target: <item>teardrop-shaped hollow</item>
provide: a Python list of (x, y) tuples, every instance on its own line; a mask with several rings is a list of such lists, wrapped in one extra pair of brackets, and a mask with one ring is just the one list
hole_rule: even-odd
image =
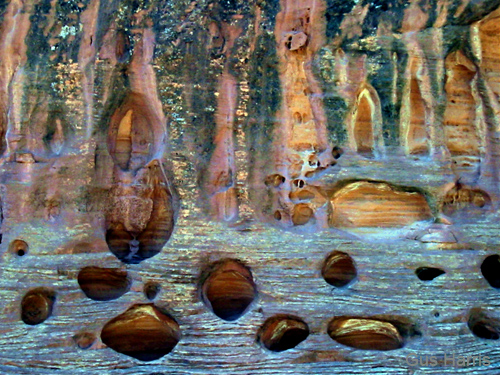
[(277, 316), (267, 319), (261, 328), (258, 335), (259, 340), (269, 351), (279, 352), (291, 349), (295, 347), (307, 338), (309, 334), (309, 329), (307, 324), (299, 318), (284, 316)]
[(485, 258), (481, 266), (481, 272), (483, 276), (490, 285), (494, 288), (500, 288), (500, 256), (497, 254), (491, 255)]
[(444, 274), (446, 272), (438, 268), (428, 267), (420, 267), (415, 270), (415, 273), (420, 280), (425, 281), (430, 281)]
[(144, 285), (144, 289), (143, 290), (145, 295), (147, 299), (152, 300), (156, 298), (161, 289), (161, 285), (155, 282), (149, 282)]
[(103, 328), (101, 334), (101, 338), (103, 343), (112, 349), (118, 352), (143, 361), (151, 361), (156, 360), (171, 352), (180, 340), (181, 332), (179, 325), (173, 318), (165, 314), (152, 304), (138, 304), (131, 307), (122, 314), (109, 321)]
[(410, 81), (409, 106), (409, 123), (407, 133), (407, 150), (409, 154), (429, 154), (429, 139), (426, 126), (426, 113), (424, 101), (421, 92), (419, 82), (414, 76)]
[(43, 322), (51, 316), (54, 302), (55, 302), (56, 296), (55, 291), (44, 287), (31, 290), (23, 297), (21, 304), (21, 318), (24, 323), (30, 325), (37, 325)]
[(445, 88), (447, 100), (443, 123), (447, 147), (452, 156), (463, 155), (479, 156), (480, 141), (475, 124), (477, 103), (474, 98), (472, 90), (473, 86), (473, 80), (476, 74), (476, 69), (473, 63), (460, 51), (455, 51), (448, 55), (445, 61), (446, 69), (446, 83)]
[(337, 287), (344, 287), (353, 281), (357, 275), (357, 270), (352, 257), (345, 253), (339, 251), (335, 251), (329, 255), (324, 262), (322, 269), (322, 275), (326, 282), (331, 285)]
[(202, 299), (207, 306), (221, 319), (229, 321), (234, 321), (241, 317), (247, 310), (256, 296), (256, 289), (251, 272), (248, 268), (238, 261), (232, 260), (226, 260), (219, 263), (214, 264), (210, 273), (202, 285)]
[(328, 333), (332, 339), (344, 345), (358, 349), (369, 350), (374, 350), (385, 351), (398, 349), (404, 346), (404, 339), (396, 326), (389, 322), (371, 319), (359, 318), (350, 318), (340, 317), (332, 320), (329, 325), (328, 329)]
[(28, 252), (29, 248), (28, 244), (25, 241), (17, 239), (12, 241), (9, 245), (9, 252), (10, 252), (20, 257), (24, 256), (29, 253)]
[[(174, 213), (173, 200), (167, 179), (159, 161), (154, 159), (145, 167), (138, 171), (134, 183), (125, 187), (137, 191), (138, 195), (116, 196), (114, 202), (114, 209), (107, 217), (106, 241), (112, 253), (124, 263), (136, 264), (159, 253), (170, 238), (174, 227)], [(149, 207), (149, 211), (144, 209)]]
[(485, 312), (478, 308), (475, 308), (470, 311), (468, 322), (468, 326), (472, 333), (476, 336), (483, 339), (494, 340), (500, 339), (500, 322), (498, 319), (494, 319), (488, 316)]
[(158, 116), (149, 104), (145, 96), (137, 93), (129, 93), (121, 106), (115, 112), (111, 118), (108, 140), (108, 148), (115, 164), (125, 171), (135, 171), (147, 164), (151, 159), (155, 151), (155, 139), (161, 130), (161, 121)]
[(358, 105), (355, 113), (354, 128), (354, 139), (356, 146), (356, 151), (360, 154), (368, 156), (372, 156), (374, 147), (373, 122), (372, 107), (367, 97), (370, 94), (365, 90), (360, 96), (358, 100)]
[(116, 299), (123, 295), (130, 289), (131, 283), (126, 270), (111, 268), (89, 267), (85, 267), (78, 273), (78, 282), (82, 290), (88, 298), (99, 301), (107, 301)]

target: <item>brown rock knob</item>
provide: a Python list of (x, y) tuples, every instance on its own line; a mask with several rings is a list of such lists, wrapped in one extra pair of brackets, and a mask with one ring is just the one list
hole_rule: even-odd
[(103, 328), (101, 335), (102, 342), (117, 352), (124, 354), (143, 361), (152, 361), (158, 359), (171, 352), (180, 340), (181, 334), (180, 327), (174, 319), (163, 313), (156, 307), (152, 304), (136, 304), (122, 314), (109, 321)]
[(131, 282), (127, 275), (127, 271), (113, 268), (85, 267), (78, 273), (78, 282), (82, 290), (88, 298), (99, 301), (107, 301), (119, 298), (130, 289)]
[(46, 288), (37, 288), (28, 292), (24, 297), (21, 303), (21, 318), (23, 322), (29, 325), (36, 325), (41, 323), (51, 316), (53, 306), (55, 299), (55, 292)]
[(276, 316), (266, 320), (259, 333), (259, 340), (263, 346), (272, 351), (279, 352), (294, 348), (308, 337), (309, 333), (308, 325), (299, 318), (282, 316)]
[(229, 321), (233, 321), (242, 316), (253, 301), (256, 295), (256, 288), (250, 270), (242, 264), (234, 260), (226, 260), (226, 261), (216, 264), (210, 274), (203, 283), (202, 290), (202, 298), (206, 305), (220, 318)]

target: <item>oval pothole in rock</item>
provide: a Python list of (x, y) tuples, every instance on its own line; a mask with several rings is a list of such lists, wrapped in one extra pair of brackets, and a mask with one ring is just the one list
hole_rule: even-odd
[(337, 287), (344, 287), (353, 281), (357, 275), (356, 267), (351, 256), (343, 252), (335, 251), (329, 255), (324, 262), (322, 269), (322, 275), (326, 282), (331, 285)]
[(102, 342), (112, 349), (118, 352), (143, 361), (151, 361), (156, 360), (171, 352), (180, 340), (181, 335), (181, 331), (177, 322), (171, 317), (162, 312), (152, 304), (136, 304), (122, 314), (109, 321), (103, 328), (101, 334)]
[(78, 282), (82, 290), (88, 298), (99, 301), (107, 301), (116, 299), (123, 295), (130, 289), (131, 283), (126, 270), (111, 268), (89, 267), (85, 267), (78, 273)]
[(56, 297), (56, 293), (52, 290), (47, 288), (41, 287), (29, 291), (23, 298), (21, 304), (21, 318), (24, 323), (30, 325), (37, 325), (43, 322), (51, 316), (53, 307)]
[(307, 324), (299, 318), (287, 316), (277, 316), (267, 319), (261, 328), (258, 335), (260, 343), (270, 351), (279, 352), (291, 349), (295, 347), (307, 338), (309, 334), (309, 329)]
[(236, 320), (244, 314), (255, 298), (256, 294), (256, 289), (251, 272), (248, 268), (239, 262), (234, 260), (225, 260), (214, 265), (209, 275), (204, 281), (202, 285), (202, 298), (205, 304), (219, 317), (224, 320), (231, 321)]
[(341, 344), (357, 349), (385, 351), (398, 349), (403, 347), (404, 341), (402, 334), (396, 326), (390, 322), (365, 318), (354, 318), (340, 317), (332, 320), (328, 327), (328, 333), (332, 339)]

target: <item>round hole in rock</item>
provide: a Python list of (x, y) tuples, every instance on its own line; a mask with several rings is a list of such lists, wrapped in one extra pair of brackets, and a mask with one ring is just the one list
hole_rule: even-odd
[(438, 268), (426, 267), (420, 267), (415, 270), (415, 273), (420, 280), (425, 281), (430, 281), (444, 274), (446, 272)]
[(353, 281), (357, 277), (357, 272), (355, 264), (351, 256), (346, 253), (338, 251), (334, 251), (328, 256), (324, 262), (322, 270), (322, 275), (326, 282), (331, 285), (337, 287), (344, 287)]
[(259, 340), (264, 347), (271, 351), (279, 352), (294, 348), (308, 337), (309, 333), (309, 329), (307, 324), (299, 318), (284, 316), (277, 316), (268, 318), (258, 333)]
[(25, 256), (28, 252), (29, 248), (28, 244), (25, 241), (17, 239), (11, 242), (9, 246), (9, 250), (10, 252), (15, 254), (20, 257)]
[(149, 282), (144, 285), (144, 293), (147, 299), (152, 300), (156, 298), (161, 289), (161, 285), (155, 282)]
[(391, 322), (365, 318), (354, 318), (340, 317), (332, 320), (328, 327), (328, 333), (332, 339), (343, 345), (358, 349), (367, 350), (372, 350), (385, 351), (398, 349), (403, 347), (404, 343), (403, 337), (398, 328)]
[(248, 268), (238, 261), (234, 260), (224, 260), (213, 265), (209, 274), (203, 282), (201, 289), (202, 299), (207, 306), (220, 318), (224, 320), (231, 321), (236, 320), (244, 314), (252, 303), (256, 296), (256, 289), (251, 272)]
[(476, 308), (471, 310), (468, 321), (468, 326), (472, 333), (476, 336), (483, 339), (494, 340), (498, 340), (500, 337), (500, 320), (489, 317), (483, 310)]
[(78, 273), (78, 282), (82, 290), (88, 298), (99, 301), (107, 301), (116, 299), (123, 295), (130, 289), (131, 283), (127, 275), (127, 271), (113, 268), (85, 267)]
[(55, 291), (44, 287), (31, 290), (23, 297), (21, 304), (21, 318), (24, 323), (30, 325), (37, 325), (43, 322), (51, 316), (54, 302), (55, 302), (56, 296)]
[(332, 150), (332, 157), (333, 155), (334, 159), (338, 159), (342, 156), (343, 152), (343, 149), (337, 146), (334, 146)]
[(483, 276), (490, 285), (495, 288), (500, 288), (500, 256), (496, 254), (486, 257), (481, 266), (481, 271)]
[(180, 340), (181, 336), (181, 331), (177, 322), (171, 317), (152, 304), (138, 304), (131, 307), (125, 312), (106, 323), (102, 330), (101, 335), (102, 342), (112, 349), (118, 352), (143, 361), (151, 361), (156, 360), (171, 352)]

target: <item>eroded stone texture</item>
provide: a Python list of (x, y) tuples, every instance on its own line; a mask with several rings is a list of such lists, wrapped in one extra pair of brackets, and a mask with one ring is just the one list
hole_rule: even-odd
[[(499, 357), (494, 345), (485, 344), (497, 338), (499, 225), (497, 200), (500, 193), (499, 0), (367, 1), (314, 0), (248, 1), (16, 0), (0, 3), (0, 309), (1, 374), (56, 373), (208, 373), (275, 374), (372, 373), (376, 368), (389, 374), (420, 371), (406, 362), (407, 350), (393, 350), (388, 355), (363, 349), (399, 349), (409, 336), (396, 317), (403, 316), (423, 326), (422, 338), (407, 346), (416, 356), (449, 351), (490, 356), (493, 366), (479, 365), (476, 372), (491, 373)], [(133, 287), (121, 275), (110, 284), (88, 276), (83, 283), (99, 299), (121, 298), (102, 301), (91, 300), (80, 290), (78, 274), (95, 265), (103, 269), (127, 269)], [(271, 354), (256, 339), (268, 316), (286, 317), (284, 325), (274, 324), (268, 347), (287, 350), (305, 336), (305, 323), (289, 314), (305, 317), (310, 328), (309, 337), (289, 352)], [(163, 305), (177, 317), (185, 334), (181, 341), (178, 326), (163, 314)], [(167, 359), (138, 366), (136, 359), (156, 359), (178, 347)], [(434, 374), (456, 373), (439, 358)], [(215, 270), (219, 259), (241, 259), (227, 267)], [(104, 344), (133, 356), (116, 358)], [(331, 322), (332, 313), (348, 316)]]

